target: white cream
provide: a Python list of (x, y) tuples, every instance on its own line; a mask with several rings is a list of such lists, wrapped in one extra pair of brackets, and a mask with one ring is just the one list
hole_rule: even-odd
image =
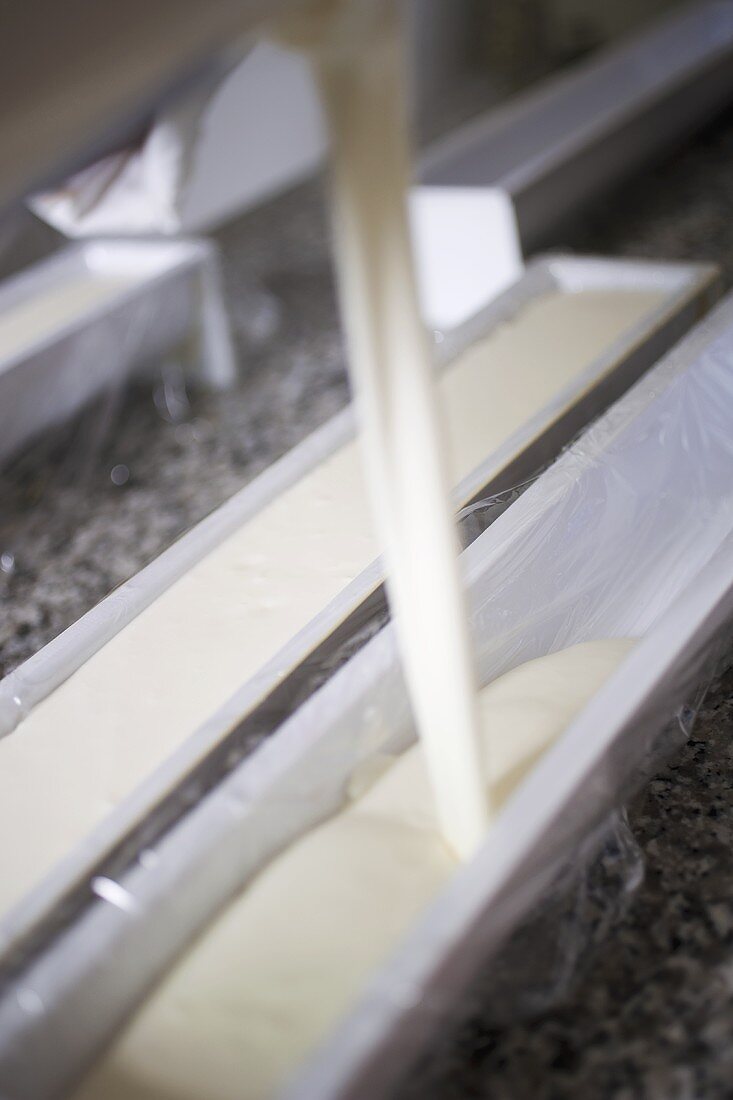
[[(262, 1100), (275, 1094), (348, 1009), (372, 973), (382, 963), (455, 870), (456, 863), (440, 837), (423, 751), (418, 745), (404, 753), (371, 788), (342, 812), (303, 836), (270, 863), (189, 952), (153, 994), (76, 1095), (75, 1100)], [(481, 724), (488, 754), (493, 802), (499, 806), (535, 761), (556, 738), (623, 659), (633, 643), (624, 639), (583, 644), (520, 666), (484, 689), (480, 697)]]
[[(171, 587), (34, 710), (15, 732), (0, 741), (0, 834), (5, 838), (0, 861), (0, 911), (10, 907), (122, 800), (379, 553), (363, 488), (357, 445), (349, 443), (266, 507)], [(658, 304), (661, 295), (647, 291), (553, 294), (530, 304), (459, 358), (441, 377), (438, 387), (448, 430), (451, 479), (456, 484), (610, 345)], [(32, 806), (34, 829), (17, 830)]]
[(6, 358), (82, 316), (107, 299), (111, 299), (123, 288), (131, 284), (133, 280), (121, 277), (95, 276), (89, 272), (77, 275), (66, 277), (62, 283), (51, 285), (16, 303), (0, 310), (0, 359)]
[[(316, 63), (330, 127), (333, 168), (334, 245), (349, 361), (358, 406), (367, 486), (385, 560), (387, 585), (410, 701), (430, 770), (442, 835), (453, 851), (466, 858), (478, 847), (487, 830), (488, 812), (480, 755), (476, 676), (458, 564), (458, 547), (437, 391), (419, 309), (408, 223), (409, 159), (397, 7), (377, 4), (364, 17), (364, 7), (344, 2), (333, 26), (327, 23)], [(355, 34), (360, 19), (368, 24), (365, 34)]]

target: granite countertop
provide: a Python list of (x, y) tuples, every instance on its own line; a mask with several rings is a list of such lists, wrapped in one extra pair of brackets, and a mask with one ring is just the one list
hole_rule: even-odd
[[(48, 439), (0, 475), (0, 594), (5, 608), (0, 633), (0, 673), (8, 672), (344, 404), (347, 395), (320, 181), (299, 188), (217, 233), (242, 371), (237, 391), (223, 398), (189, 395), (169, 369), (151, 397), (149, 389), (112, 395), (68, 430)], [(425, 1071), (419, 1094), (440, 1099), (560, 1097), (668, 1100), (733, 1096), (733, 760), (733, 671), (729, 669), (712, 685), (691, 739), (677, 758), (634, 799), (628, 810), (630, 866), (644, 869), (643, 881), (627, 895), (562, 999), (521, 1023), (498, 1025), (482, 1003)], [(598, 253), (719, 262), (729, 283), (733, 274), (733, 113), (718, 121), (670, 160), (612, 195), (585, 225), (556, 244)], [(546, 949), (549, 924), (534, 942), (539, 954)]]

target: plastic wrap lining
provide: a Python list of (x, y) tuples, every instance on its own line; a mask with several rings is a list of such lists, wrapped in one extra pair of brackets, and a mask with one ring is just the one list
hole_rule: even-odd
[[(97, 416), (91, 414), (60, 469), (54, 469), (47, 484), (38, 478), (33, 462), (22, 475), (20, 493), (29, 499), (22, 528), (0, 530), (0, 584), (9, 592), (28, 591), (35, 564), (33, 555), (23, 553), (37, 530), (39, 545), (49, 530), (65, 539), (69, 522), (46, 523), (46, 510), (78, 509), (78, 494), (65, 495), (65, 487), (81, 482), (90, 470), (107, 484), (109, 508), (117, 498), (134, 498), (146, 456), (112, 449), (101, 456), (110, 469), (100, 470), (95, 459), (119, 412), (121, 362), (142, 354), (156, 363), (156, 408), (172, 426), (172, 436), (205, 432), (205, 425), (188, 419), (186, 386), (200, 372), (211, 386), (224, 385), (233, 368), (217, 279), (205, 242), (112, 241), (70, 248), (21, 276), (37, 283), (59, 274), (54, 264), (73, 274), (86, 265), (103, 271), (120, 269), (136, 278), (147, 264), (151, 275), (120, 314), (101, 312), (84, 332), (72, 332), (39, 359), (40, 370), (61, 377), (73, 369), (85, 377), (108, 376), (110, 389)], [(493, 456), (493, 480), (509, 486), (545, 464), (612, 394), (618, 394), (718, 296), (715, 270), (702, 266), (543, 256), (529, 265), (523, 278), (458, 329), (441, 336), (435, 355), (443, 365), (537, 299), (551, 292), (618, 291), (660, 292), (662, 302), (603, 352), (573, 386), (565, 389)], [(18, 635), (17, 653), (9, 653), (8, 667), (31, 653), (30, 659), (0, 682), (0, 736), (11, 730), (42, 700), (182, 575), (262, 507), (350, 437), (351, 421), (347, 412), (328, 422), (209, 516), (192, 531), (35, 654), (28, 635)], [(117, 586), (138, 562), (146, 560), (187, 525), (198, 476), (188, 491), (185, 468), (172, 460), (162, 463), (166, 482), (156, 516), (134, 514), (130, 525), (146, 527), (127, 554), (113, 546), (108, 556), (109, 588)], [(269, 402), (281, 399), (277, 386), (256, 389), (256, 413), (233, 412), (254, 404), (247, 389), (217, 403), (217, 449), (228, 436), (233, 456), (247, 451), (252, 432), (273, 457), (278, 454), (260, 426), (263, 391)], [(242, 361), (269, 342), (281, 323), (279, 302), (251, 283), (239, 288), (235, 322)], [(184, 359), (184, 370), (176, 372), (176, 357), (161, 355), (173, 325), (187, 330), (198, 317), (202, 323), (201, 356)], [(202, 314), (198, 314), (187, 272), (189, 264), (207, 274)], [(55, 603), (52, 623), (37, 626), (40, 637), (49, 638), (74, 615)], [(457, 497), (462, 504), (484, 488), (487, 478), (466, 480)], [(180, 273), (169, 281), (165, 270), (156, 274), (156, 251)], [(89, 604), (105, 592), (104, 582), (89, 576)], [(194, 452), (199, 465), (211, 457), (210, 444)], [(176, 468), (180, 482), (168, 490), (169, 468)], [(302, 387), (302, 365), (296, 362), (292, 373)], [(146, 321), (136, 325), (130, 311), (132, 304)], [(297, 388), (283, 399), (301, 404)], [(232, 477), (230, 489), (241, 483)]]

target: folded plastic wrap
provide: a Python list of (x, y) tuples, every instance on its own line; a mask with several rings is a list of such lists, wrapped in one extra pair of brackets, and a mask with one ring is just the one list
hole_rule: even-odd
[[(476, 1003), (471, 983), (546, 896), (569, 861), (579, 865), (606, 843), (608, 818), (679, 740), (703, 683), (718, 659), (733, 613), (733, 299), (728, 299), (517, 498), (463, 554), (481, 674), (485, 682), (527, 660), (590, 639), (632, 636), (639, 639), (629, 655), (503, 806), (480, 853), (461, 869), (371, 981), (356, 1005), (293, 1084), (288, 1095), (303, 1100), (388, 1095), (429, 1036)], [(0, 1010), (0, 1092), (14, 1100), (58, 1095), (81, 1072), (189, 942), (283, 845), (342, 806), (350, 780), (363, 764), (405, 748), (414, 738), (392, 628), (387, 625), (244, 760), (241, 750), (247, 736), (257, 745), (257, 724), (241, 717), (243, 698), (235, 696), (207, 726), (221, 741), (217, 775), (203, 767), (179, 788), (164, 820), (98, 866), (88, 882), (88, 904), (57, 921), (52, 934), (5, 967)], [(620, 898), (632, 887), (639, 866), (631, 844), (617, 833)], [(256, 717), (265, 732), (278, 712), (275, 700)], [(581, 952), (571, 927), (568, 971)], [(545, 981), (545, 992), (561, 989), (566, 978)]]

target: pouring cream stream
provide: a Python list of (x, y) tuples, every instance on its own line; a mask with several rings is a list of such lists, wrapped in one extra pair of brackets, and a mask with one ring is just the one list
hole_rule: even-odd
[(409, 159), (398, 5), (383, 0), (368, 4), (340, 0), (322, 3), (283, 22), (280, 33), (290, 43), (311, 52), (331, 132), (334, 248), (353, 386), (360, 416), (363, 459), (371, 502), (386, 561), (388, 587), (411, 704), (426, 755), (442, 833), (449, 846), (462, 858), (469, 858), (486, 833), (489, 809), (479, 748), (477, 685), (458, 563), (458, 545), (449, 496), (444, 447), (431, 360), (419, 310), (407, 211)]

